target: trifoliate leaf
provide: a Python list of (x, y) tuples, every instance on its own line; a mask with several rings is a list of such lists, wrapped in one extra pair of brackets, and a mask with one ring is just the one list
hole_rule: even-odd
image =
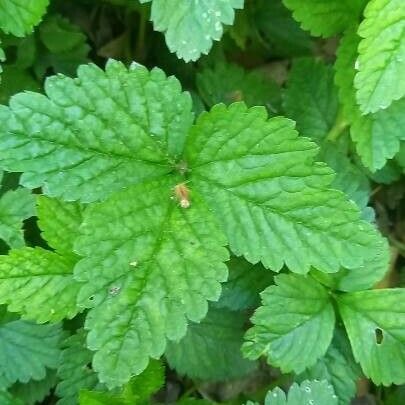
[(260, 264), (253, 265), (242, 258), (233, 257), (228, 263), (229, 275), (228, 280), (222, 286), (222, 292), (220, 300), (215, 305), (216, 307), (227, 308), (233, 311), (238, 311), (255, 308), (259, 305), (260, 301), (259, 293), (263, 291), (268, 286), (273, 283), (273, 273), (266, 269)]
[(111, 387), (119, 386), (128, 381), (131, 375), (141, 373), (146, 367), (150, 357), (157, 358), (163, 354), (167, 339), (178, 340), (185, 335), (188, 319), (198, 323), (207, 313), (207, 300), (218, 300), (220, 293), (220, 282), (226, 281), (227, 269), (224, 263), (228, 258), (228, 253), (223, 247), (226, 241), (197, 191), (192, 191), (187, 200), (181, 200), (182, 208), (177, 200), (179, 189), (183, 189), (184, 199), (188, 193), (186, 185), (173, 183), (175, 179), (166, 178), (162, 180), (131, 187), (124, 191), (113, 195), (107, 200), (86, 210), (81, 234), (76, 245), (77, 252), (85, 257), (75, 268), (75, 277), (84, 284), (80, 296), (80, 305), (93, 307), (88, 314), (85, 326), (89, 331), (87, 342), (90, 349), (97, 351), (94, 356), (93, 367), (99, 374), (100, 381)]
[(226, 104), (230, 104), (236, 101), (244, 101), (248, 106), (261, 105), (265, 106), (270, 113), (276, 113), (280, 108), (280, 88), (276, 83), (259, 71), (252, 71), (248, 72), (235, 64), (218, 64), (213, 68), (207, 68), (198, 73), (197, 78), (197, 85), (201, 96), (207, 105), (211, 107), (216, 104), (222, 102)]
[(316, 141), (320, 141), (324, 139), (336, 121), (338, 110), (338, 99), (337, 90), (334, 84), (334, 73), (331, 67), (318, 60), (306, 58), (294, 61), (288, 77), (287, 88), (284, 94), (284, 99), (283, 106), (287, 116), (297, 122), (297, 128), (301, 135), (308, 137)]
[[(250, 26), (253, 32), (260, 32), (262, 38), (266, 43), (268, 49), (268, 53), (273, 57), (277, 56), (282, 57), (294, 57), (308, 55), (312, 53), (314, 49), (314, 45), (309, 33), (301, 29), (298, 23), (293, 19), (290, 11), (284, 5), (281, 0), (256, 0), (253, 4), (251, 13)], [(250, 11), (249, 6), (247, 2), (247, 10)]]
[(62, 331), (60, 325), (49, 324), (45, 325), (39, 325), (26, 321), (9, 319), (3, 318), (3, 322), (0, 326), (0, 377), (7, 379), (11, 384), (18, 381), (25, 383), (32, 379), (37, 380), (45, 379), (46, 373), (46, 368), (54, 369), (58, 366), (60, 353), (60, 343), (62, 336)]
[(366, 167), (373, 171), (382, 168), (388, 159), (392, 158), (399, 150), (400, 140), (405, 140), (405, 134), (403, 130), (405, 123), (405, 99), (393, 102), (389, 108), (379, 111), (375, 114), (363, 115), (356, 103), (354, 84), (353, 86), (355, 74), (355, 61), (357, 57), (357, 49), (360, 39), (353, 30), (349, 30), (343, 38), (340, 44), (337, 55), (335, 80), (339, 88), (339, 95), (343, 108), (345, 116), (351, 123), (351, 136), (355, 143), (357, 151)]
[(310, 31), (312, 35), (317, 36), (328, 37), (333, 36), (356, 24), (360, 17), (364, 6), (367, 0), (283, 0), (284, 4), (293, 12), (293, 16), (301, 25), (305, 29)]
[(358, 33), (362, 39), (358, 47), (359, 55), (357, 62), (357, 72), (354, 84), (357, 90), (357, 100), (363, 113), (371, 113), (388, 107), (394, 100), (398, 100), (405, 95), (405, 8), (402, 0), (371, 0), (367, 5), (364, 12), (364, 19), (359, 28)]
[(243, 8), (244, 0), (172, 0), (169, 2), (166, 0), (141, 0), (141, 3), (146, 3), (152, 1), (151, 18), (155, 30), (165, 32), (166, 43), (170, 51), (176, 53), (179, 58), (183, 59), (187, 62), (197, 60), (203, 54), (207, 54), (211, 48), (214, 40), (217, 41), (222, 37), (223, 31), (223, 24), (231, 25), (234, 21), (235, 9)]
[(378, 289), (374, 290), (345, 294), (338, 297), (339, 309), (351, 343), (355, 359), (359, 362), (365, 375), (378, 385), (404, 384), (405, 380), (405, 339), (404, 335), (405, 325), (405, 292), (401, 289)]
[(17, 248), (25, 246), (24, 235), (22, 228), (23, 224), (23, 220), (27, 219), (34, 215), (35, 211), (35, 202), (34, 197), (29, 190), (21, 188), (8, 191), (0, 198), (0, 238), (4, 240), (10, 247)]
[(182, 375), (186, 375), (192, 379), (211, 380), (218, 380), (222, 381), (244, 377), (256, 368), (257, 364), (242, 357), (241, 349), (244, 332), (244, 325), (247, 320), (247, 316), (241, 312), (231, 311), (227, 309), (211, 307), (206, 317), (201, 322), (190, 325), (184, 338), (178, 342), (170, 342), (165, 353), (169, 365)]
[(92, 389), (96, 387), (98, 383), (97, 377), (91, 365), (93, 354), (86, 346), (86, 334), (83, 330), (79, 330), (76, 334), (67, 338), (64, 344), (64, 348), (61, 355), (61, 361), (57, 373), (60, 380), (56, 388), (56, 395), (60, 398), (56, 405), (76, 405), (78, 402), (79, 391), (83, 389)]
[(73, 278), (73, 271), (74, 261), (39, 247), (35, 248), (26, 247), (19, 249), (11, 250), (9, 254), (0, 256), (0, 303), (8, 305), (9, 311), (21, 313), (23, 318), (33, 320), (42, 323), (49, 321), (55, 322), (67, 318), (71, 318), (78, 313), (76, 299), (80, 286)]
[(150, 72), (137, 64), (128, 70), (120, 62), (110, 61), (105, 72), (94, 65), (84, 65), (79, 68), (77, 80), (62, 76), (49, 77), (44, 85), (47, 96), (34, 93), (21, 93), (11, 98), (10, 107), (1, 106), (0, 115), (3, 124), (0, 130), (1, 165), (11, 171), (24, 171), (20, 182), (30, 188), (42, 186), (45, 195), (61, 197), (67, 201), (80, 200), (87, 202), (102, 199), (114, 191), (172, 171), (173, 158), (181, 153), (187, 132), (192, 120), (190, 95), (182, 93), (178, 81), (173, 78), (167, 78), (161, 70), (155, 69)]
[(256, 311), (251, 320), (254, 325), (246, 334), (246, 341), (243, 346), (243, 351), (248, 358), (255, 359), (262, 355), (266, 356), (268, 363), (281, 369), (283, 373), (292, 372), (299, 373), (314, 365), (319, 358), (324, 355), (332, 340), (335, 323), (335, 317), (333, 307), (328, 293), (321, 284), (310, 277), (292, 274), (275, 276), (276, 285), (268, 287), (261, 295), (263, 304)]
[(60, 254), (65, 256), (69, 256), (73, 254), (73, 244), (78, 235), (79, 228), (81, 224), (84, 207), (78, 203), (72, 202), (64, 202), (60, 200), (40, 195), (37, 199), (37, 206), (38, 224), (42, 232), (42, 236), (53, 249)]
[(238, 256), (242, 255), (253, 264), (259, 261), (276, 272), (285, 264), (294, 272), (307, 273), (311, 266), (325, 272), (337, 272), (341, 266), (348, 268), (356, 268), (362, 265), (366, 258), (376, 255), (375, 242), (380, 239), (372, 225), (359, 220), (359, 213), (355, 205), (347, 200), (343, 193), (330, 189), (329, 185), (333, 178), (333, 172), (324, 164), (312, 162), (318, 151), (316, 145), (297, 134), (292, 121), (278, 116), (269, 120), (263, 107), (246, 108), (242, 103), (236, 103), (227, 108), (223, 105), (217, 105), (208, 113), (201, 114), (191, 131), (186, 150), (186, 158), (192, 169), (191, 184), (202, 193), (221, 223), (227, 235), (231, 249)]
[(317, 363), (302, 374), (296, 377), (298, 381), (309, 380), (326, 380), (333, 388), (338, 398), (339, 405), (348, 405), (356, 393), (357, 387), (356, 383), (361, 375), (360, 369), (353, 359), (349, 343), (343, 333), (339, 333), (334, 337), (333, 341), (325, 355), (317, 361)]
[(334, 392), (332, 386), (328, 384), (328, 382), (324, 380), (320, 381), (307, 381), (302, 382), (300, 385), (294, 383), (290, 388), (287, 395), (278, 387), (267, 393), (265, 400), (265, 405), (321, 405), (337, 405), (338, 403), (337, 397)]
[(22, 401), (26, 405), (33, 405), (37, 403), (41, 403), (44, 399), (50, 392), (52, 388), (56, 385), (56, 373), (53, 369), (52, 371), (49, 370), (46, 375), (44, 379), (38, 381), (34, 380), (31, 380), (27, 383), (17, 383), (12, 386), (9, 390), (14, 396)]
[(11, 34), (18, 37), (22, 37), (31, 32), (34, 26), (38, 24), (41, 20), (46, 11), (49, 1), (50, 0), (3, 0), (0, 4), (0, 28), (7, 34)]

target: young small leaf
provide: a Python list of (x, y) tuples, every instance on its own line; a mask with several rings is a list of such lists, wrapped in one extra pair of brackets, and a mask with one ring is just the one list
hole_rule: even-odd
[(154, 29), (158, 31), (165, 32), (166, 43), (171, 52), (175, 52), (179, 58), (183, 59), (187, 62), (197, 60), (203, 54), (207, 54), (211, 48), (214, 40), (218, 41), (222, 37), (223, 31), (223, 24), (231, 25), (234, 21), (235, 9), (242, 8), (245, 0), (139, 0), (143, 3), (152, 2), (151, 19), (154, 25)]
[(275, 277), (276, 285), (268, 287), (262, 294), (262, 306), (257, 309), (251, 320), (254, 325), (246, 334), (243, 350), (247, 357), (253, 359), (265, 355), (269, 364), (280, 368), (285, 373), (293, 371), (299, 373), (312, 366), (326, 351), (332, 340), (335, 323), (335, 317), (333, 307), (328, 293), (321, 284), (307, 276), (288, 274)]
[(337, 397), (334, 392), (332, 387), (325, 380), (319, 381), (309, 381), (307, 380), (298, 385), (295, 382), (290, 388), (287, 395), (278, 387), (267, 393), (264, 405), (302, 405), (306, 404), (313, 405), (337, 405), (338, 403)]
[(345, 294), (338, 297), (339, 308), (352, 346), (354, 357), (360, 364), (365, 375), (370, 378), (376, 384), (388, 385), (393, 384), (403, 384), (405, 380), (405, 339), (403, 331), (405, 330), (405, 293), (403, 289), (377, 289), (373, 290)]

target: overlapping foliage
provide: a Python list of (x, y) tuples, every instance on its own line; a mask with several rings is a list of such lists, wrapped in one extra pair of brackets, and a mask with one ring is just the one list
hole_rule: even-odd
[[(378, 396), (381, 403), (393, 404), (405, 383), (405, 294), (401, 281), (405, 239), (402, 215), (405, 125), (405, 8), (399, 0), (342, 1), (286, 0), (126, 0), (62, 2), (6, 0), (0, 7), (0, 26), (5, 53), (0, 94), (0, 169), (4, 172), (0, 197), (0, 237), (4, 242), (0, 258), (0, 403), (80, 405), (212, 402), (263, 403), (269, 405), (348, 404), (363, 385)], [(237, 390), (226, 395), (227, 381), (232, 381)]]

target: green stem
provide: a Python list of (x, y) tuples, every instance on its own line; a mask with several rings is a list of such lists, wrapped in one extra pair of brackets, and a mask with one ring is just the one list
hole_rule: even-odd
[(333, 126), (327, 135), (326, 140), (333, 142), (337, 139), (348, 126), (349, 124), (344, 118), (342, 110), (340, 109), (337, 115), (336, 120)]

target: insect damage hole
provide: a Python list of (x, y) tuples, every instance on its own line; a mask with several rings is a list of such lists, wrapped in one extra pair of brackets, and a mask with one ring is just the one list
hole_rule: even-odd
[(186, 185), (185, 183), (180, 183), (174, 187), (174, 190), (175, 196), (177, 200), (182, 208), (189, 208), (191, 204), (189, 194), (189, 190)]
[(379, 345), (383, 342), (384, 336), (383, 337), (383, 332), (380, 328), (376, 328), (374, 332), (375, 332), (375, 338), (377, 345)]

